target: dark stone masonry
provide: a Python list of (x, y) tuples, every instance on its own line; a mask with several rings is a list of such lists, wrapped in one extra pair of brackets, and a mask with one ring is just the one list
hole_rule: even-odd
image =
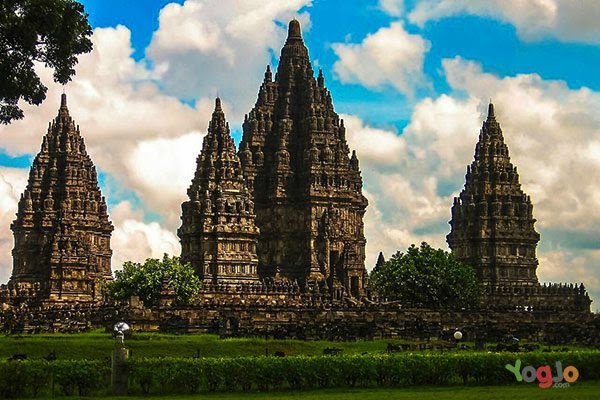
[(197, 161), (197, 170), (188, 191), (189, 200), (182, 204), (182, 225), (178, 232), (182, 247), (181, 257), (184, 262), (190, 262), (205, 284), (214, 283), (250, 283), (259, 281), (258, 267), (259, 263), (256, 253), (259, 231), (255, 223), (254, 203), (244, 181), (234, 142), (230, 135), (229, 127), (221, 107), (220, 99), (217, 100), (207, 134), (204, 139), (201, 153)]
[(244, 121), (242, 139), (239, 153), (244, 177), (253, 195), (256, 206), (256, 223), (260, 231), (258, 246), (259, 270), (261, 277), (277, 280), (297, 280), (301, 286), (311, 285), (340, 295), (342, 291), (358, 298), (365, 295), (365, 244), (363, 217), (368, 203), (362, 192), (362, 180), (356, 152), (351, 153), (346, 141), (344, 123), (334, 111), (331, 93), (326, 89), (322, 71), (315, 80), (307, 49), (303, 42), (299, 22), (294, 20), (289, 23), (288, 37), (282, 51), (274, 81), (268, 66), (254, 107)]
[[(583, 284), (542, 284), (538, 283), (536, 248), (541, 236), (535, 231), (532, 201), (522, 190), (492, 104), (482, 127), (473, 162), (467, 169), (464, 189), (454, 201), (448, 244), (457, 257), (474, 268), (486, 291), (482, 303), (460, 311), (420, 309), (378, 298), (369, 286), (365, 262), (364, 214), (367, 206), (357, 154), (348, 147), (343, 120), (336, 114), (321, 71), (315, 77), (298, 21), (292, 20), (275, 77), (268, 66), (255, 105), (245, 119), (240, 147), (236, 149), (218, 97), (182, 212), (179, 234), (183, 260), (191, 263), (203, 283), (198, 302), (184, 309), (173, 305), (174, 295), (168, 279), (164, 279), (159, 307), (145, 308), (135, 297), (120, 305), (101, 295), (102, 282), (112, 279), (110, 237), (113, 228), (108, 218), (105, 199), (100, 195), (95, 168), (86, 152), (80, 132), (69, 115), (64, 94), (57, 118), (51, 123), (30, 173), (28, 185), (19, 203), (17, 217), (11, 227), (15, 237), (13, 274), (8, 284), (0, 287), (0, 330), (11, 333), (26, 332), (80, 331), (125, 320), (135, 329), (183, 333), (210, 332), (226, 336), (253, 336), (348, 340), (363, 338), (401, 337), (427, 339), (448, 337), (459, 328), (468, 340), (498, 341), (508, 335), (550, 343), (578, 342), (598, 346), (600, 338), (600, 317), (590, 312), (590, 299)], [(378, 265), (386, 262), (380, 252)]]
[(110, 239), (113, 227), (108, 218), (106, 202), (99, 189), (96, 170), (88, 154), (79, 129), (69, 114), (66, 95), (63, 94), (58, 115), (50, 124), (42, 142), (41, 149), (33, 161), (27, 186), (19, 201), (17, 217), (11, 226), (15, 241), (13, 252), (13, 272), (8, 285), (0, 290), (0, 296), (9, 297), (12, 302), (48, 302), (97, 301), (101, 299), (100, 287), (104, 281), (112, 279)]
[(538, 264), (536, 256), (536, 246), (541, 236), (534, 229), (533, 207), (530, 198), (521, 190), (517, 168), (510, 161), (509, 152), (499, 124), (495, 118), (493, 105), (489, 104), (488, 118), (483, 124), (475, 151), (474, 161), (467, 169), (465, 186), (459, 197), (455, 197), (452, 209), (451, 231), (447, 238), (448, 243), (454, 255), (462, 261), (474, 267), (480, 279), (488, 285), (518, 284), (538, 285), (536, 271)]

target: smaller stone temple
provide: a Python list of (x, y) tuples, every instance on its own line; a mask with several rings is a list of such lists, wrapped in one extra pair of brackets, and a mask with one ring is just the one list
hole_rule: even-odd
[(583, 284), (539, 284), (537, 274), (538, 261), (535, 250), (541, 237), (534, 227), (533, 207), (530, 197), (521, 190), (517, 168), (511, 163), (507, 146), (500, 125), (495, 118), (494, 105), (489, 103), (487, 119), (483, 123), (475, 150), (474, 161), (467, 168), (464, 187), (452, 206), (451, 232), (447, 236), (447, 241), (452, 252), (459, 260), (474, 267), (478, 277), (486, 288), (486, 300), (488, 307), (512, 308), (519, 307), (540, 309), (589, 311), (591, 301)]
[(504, 141), (502, 131), (495, 117), (493, 104), (489, 103), (488, 118), (484, 121), (475, 150), (474, 161), (467, 168), (465, 185), (459, 197), (455, 197), (452, 212), (451, 231), (447, 238), (450, 247), (456, 257), (475, 268), (479, 278), (485, 283), (493, 284), (506, 283), (521, 283), (535, 285), (538, 281), (536, 273), (538, 262), (536, 255), (536, 247), (540, 237), (534, 228), (533, 207), (529, 196), (524, 193), (519, 182), (517, 168), (511, 163), (508, 148)]
[(190, 263), (205, 283), (222, 284), (244, 284), (258, 282), (258, 258), (256, 253), (259, 231), (255, 224), (254, 204), (241, 171), (241, 166), (225, 115), (221, 106), (221, 101), (217, 97), (215, 108), (208, 129), (208, 133), (204, 138), (201, 152), (197, 159), (197, 168), (188, 193), (189, 200), (182, 204), (182, 224), (177, 233), (181, 241), (182, 249), (182, 261)]
[(13, 270), (7, 289), (11, 301), (67, 302), (72, 301), (87, 302), (101, 300), (101, 283), (112, 279), (110, 238), (114, 227), (108, 218), (106, 202), (99, 189), (96, 170), (88, 154), (79, 129), (69, 114), (66, 95), (63, 94), (58, 115), (50, 124), (42, 142), (41, 149), (35, 158), (31, 167), (27, 186), (19, 201), (17, 217), (11, 226), (15, 241), (13, 252)]

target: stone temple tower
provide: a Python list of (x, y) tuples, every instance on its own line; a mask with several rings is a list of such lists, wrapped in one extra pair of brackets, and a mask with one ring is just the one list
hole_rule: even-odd
[(258, 252), (260, 276), (287, 279), (312, 284), (316, 282), (323, 288), (345, 290), (355, 296), (364, 295), (364, 275), (365, 243), (363, 219), (368, 200), (362, 195), (362, 179), (356, 154), (350, 151), (346, 141), (344, 123), (334, 111), (330, 92), (326, 89), (322, 72), (315, 78), (306, 46), (303, 41), (299, 22), (294, 20), (289, 23), (288, 37), (282, 50), (275, 79), (268, 66), (255, 106), (245, 118), (239, 153), (243, 172), (256, 204), (256, 223), (260, 231)]
[(451, 231), (446, 238), (454, 256), (475, 268), (480, 279), (486, 284), (497, 285), (509, 284), (538, 285), (538, 280), (536, 273), (538, 262), (536, 255), (536, 247), (540, 237), (534, 227), (535, 220), (532, 214), (533, 207), (530, 198), (522, 191), (516, 167), (511, 163), (507, 146), (504, 142), (502, 131), (494, 115), (494, 106), (490, 102), (487, 119), (483, 124), (475, 151), (474, 161), (467, 168), (465, 185), (459, 197), (455, 198), (452, 210)]
[(10, 227), (14, 233), (13, 268), (12, 276), (8, 284), (12, 297), (23, 300), (56, 301), (95, 301), (101, 298), (100, 287), (104, 281), (112, 279), (110, 238), (114, 227), (108, 219), (106, 202), (99, 189), (96, 170), (88, 154), (80, 131), (69, 114), (66, 95), (63, 94), (58, 116), (51, 122), (42, 143), (41, 150), (37, 155), (30, 170), (28, 184), (19, 202), (17, 217)]
[(215, 109), (209, 124), (208, 133), (204, 138), (201, 152), (197, 159), (197, 168), (188, 193), (189, 200), (182, 204), (182, 225), (177, 232), (182, 244), (182, 261), (191, 263), (195, 270), (205, 283), (218, 283), (231, 284), (258, 282), (258, 260), (256, 251), (259, 232), (255, 224), (254, 204), (245, 183), (234, 143), (230, 135), (229, 127), (221, 107), (221, 101), (217, 97)]

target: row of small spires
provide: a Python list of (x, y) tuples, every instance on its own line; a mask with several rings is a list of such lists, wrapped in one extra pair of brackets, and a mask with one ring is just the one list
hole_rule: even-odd
[[(297, 293), (301, 292), (323, 293), (329, 291), (329, 287), (325, 281), (319, 284), (315, 282), (310, 283), (306, 280), (302, 289), (297, 280), (292, 281), (278, 282), (268, 278), (255, 283), (245, 283), (235, 284), (207, 282), (203, 284), (202, 290), (212, 292), (234, 291), (239, 292), (278, 292)], [(163, 280), (163, 285), (169, 285), (170, 281), (168, 277)]]
[[(273, 81), (270, 65), (267, 65), (265, 74), (264, 75), (264, 79), (259, 90), (259, 95), (258, 99), (260, 103), (264, 104), (273, 102), (277, 93), (275, 90), (276, 88), (272, 85)], [(314, 89), (312, 85), (308, 88), (313, 92), (310, 95), (311, 99), (320, 102), (324, 97), (327, 106), (330, 106), (332, 100), (330, 92), (325, 87), (325, 83), (322, 69), (319, 69), (319, 73), (316, 82), (317, 93), (313, 91)], [(309, 79), (314, 77), (314, 72), (308, 63), (305, 67), (305, 74)], [(288, 63), (288, 70), (293, 73), (295, 68), (291, 60)], [(275, 75), (275, 80), (278, 80), (278, 74)], [(293, 75), (289, 77), (293, 82)]]
[(502, 293), (513, 292), (516, 290), (522, 290), (526, 293), (558, 294), (563, 294), (571, 292), (582, 295), (586, 295), (587, 293), (586, 289), (583, 283), (578, 284), (568, 283), (544, 283), (538, 286), (529, 285), (514, 282), (510, 283), (497, 285), (492, 285), (486, 286), (486, 290), (490, 293)]
[(489, 144), (480, 140), (476, 146), (475, 155), (475, 159), (481, 162), (482, 158), (480, 157), (487, 157), (502, 156), (507, 157), (509, 156), (508, 151), (506, 144), (502, 143), (493, 143)]
[[(77, 193), (71, 197), (64, 198), (60, 203), (60, 207), (55, 207), (56, 204), (50, 192), (49, 192), (43, 202), (40, 201), (41, 209), (49, 212), (62, 210), (69, 211), (89, 211), (93, 213), (99, 212), (103, 215), (107, 212), (106, 199), (101, 195), (99, 200), (89, 195), (86, 198), (85, 195), (79, 196)], [(21, 196), (20, 200), (23, 204), (23, 213), (32, 213), (36, 210), (33, 209), (33, 202), (30, 193), (27, 189)]]
[[(475, 197), (473, 194), (465, 195), (461, 193), (461, 196), (454, 197), (453, 205), (470, 204), (475, 204)], [(491, 196), (492, 203), (496, 202), (501, 203), (501, 199), (500, 196), (503, 196), (495, 192), (493, 192)], [(524, 203), (529, 204), (531, 203), (531, 199), (529, 195), (523, 194), (521, 197), (521, 201)], [(485, 197), (482, 197), (481, 202), (487, 202)]]
[[(467, 165), (467, 174), (477, 174), (488, 173), (489, 175), (489, 169), (484, 167), (482, 172), (480, 169), (477, 163), (474, 163), (470, 165)], [(509, 165), (505, 165), (501, 167), (503, 168), (498, 168), (493, 171), (495, 172), (509, 174), (511, 173), (516, 174), (518, 173), (517, 168), (516, 166)]]

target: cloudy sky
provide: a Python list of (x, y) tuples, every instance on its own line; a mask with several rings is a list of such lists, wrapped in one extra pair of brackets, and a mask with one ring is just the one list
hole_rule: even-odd
[[(358, 151), (369, 205), (365, 220), (367, 243), (367, 268), (371, 268), (380, 250), (387, 256), (422, 240), (444, 249), (452, 198), (462, 189), (466, 165), (470, 163), (487, 103), (492, 98), (514, 163), (518, 166), (524, 190), (531, 196), (540, 236), (538, 275), (542, 281), (585, 282), (594, 299), (593, 310), (600, 310), (600, 50), (600, 2), (593, 0), (403, 0), (222, 0), (153, 1), (83, 0), (94, 30), (94, 50), (81, 58), (73, 82), (66, 86), (72, 116), (81, 127), (90, 154), (100, 172), (102, 190), (109, 200), (110, 214), (116, 228), (112, 238), (113, 268), (119, 268), (123, 261), (180, 253), (175, 231), (179, 224), (180, 206), (190, 182), (216, 94), (221, 96), (235, 139), (239, 142), (241, 122), (254, 103), (266, 64), (276, 65), (288, 20), (299, 18), (315, 69), (322, 68), (336, 108), (346, 121), (350, 146)], [(39, 72), (49, 87), (48, 100), (40, 107), (25, 106), (26, 119), (0, 128), (0, 282), (5, 282), (11, 273), (13, 240), (9, 228), (32, 161), (49, 121), (56, 115), (62, 88), (51, 83), (51, 73), (40, 66)]]

